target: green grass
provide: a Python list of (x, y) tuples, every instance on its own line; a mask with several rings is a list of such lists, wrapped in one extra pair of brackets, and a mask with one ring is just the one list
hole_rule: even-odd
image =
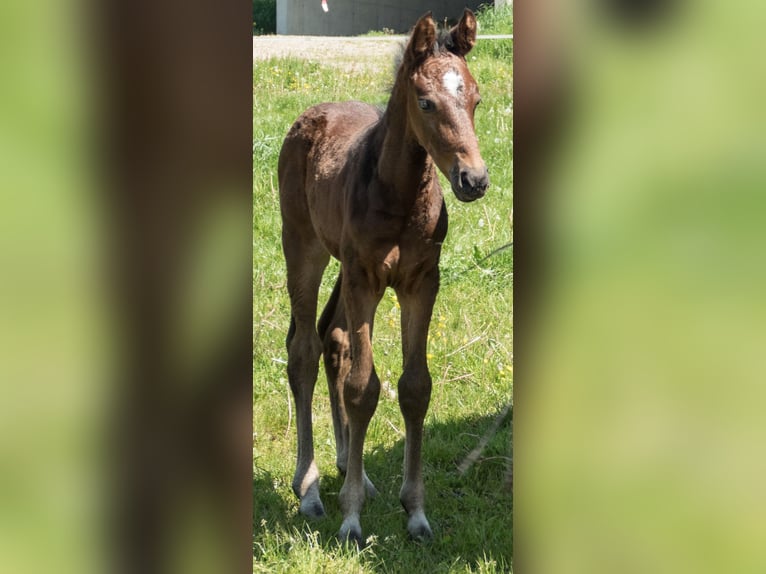
[(507, 34), (513, 34), (513, 10), (512, 5), (507, 5), (500, 8), (494, 8), (493, 6), (484, 4), (480, 7), (476, 14), (479, 21), (479, 34), (484, 35)]
[[(396, 398), (385, 389), (395, 389), (401, 366), (398, 305), (390, 289), (379, 306), (373, 345), (376, 367), (385, 388), (367, 435), (365, 466), (381, 495), (365, 504), (361, 525), (369, 543), (363, 551), (341, 547), (334, 538), (341, 521), (337, 498), (342, 482), (334, 466), (334, 443), (326, 383), (321, 368), (314, 399), (315, 449), (322, 477), (321, 491), (328, 517), (312, 523), (297, 514), (297, 502), (290, 488), (295, 460), (295, 422), (286, 378), (284, 341), (290, 316), (281, 248), (276, 163), (282, 140), (292, 122), (304, 109), (319, 102), (356, 99), (382, 105), (392, 78), (391, 63), (384, 58), (374, 71), (349, 72), (323, 64), (293, 59), (276, 59), (254, 63), (253, 175), (254, 387), (254, 572), (506, 572), (512, 569), (512, 497), (505, 480), (511, 449), (511, 420), (505, 420), (476, 463), (462, 476), (456, 467), (476, 445), (512, 396), (512, 307), (513, 253), (508, 248), (482, 261), (483, 256), (512, 241), (512, 66), (510, 41), (503, 47), (477, 47), (468, 59), (484, 100), (477, 112), (476, 127), (483, 156), (491, 171), (492, 185), (485, 198), (469, 205), (458, 202), (442, 177), (451, 222), (442, 257), (442, 287), (434, 312), (428, 352), (434, 385), (423, 450), (427, 510), (436, 538), (426, 545), (407, 540), (405, 515), (397, 499), (402, 477), (403, 423)], [(320, 295), (320, 305), (326, 301), (338, 270), (337, 263), (330, 263)]]
[[(479, 35), (488, 35), (513, 34), (513, 10), (511, 4), (500, 8), (496, 8), (490, 4), (482, 4), (475, 13), (479, 22)], [(371, 30), (361, 36), (385, 36), (397, 34), (394, 30), (384, 28), (381, 30)]]
[(253, 0), (252, 5), (252, 19), (253, 35), (273, 34), (276, 33), (276, 0)]
[(392, 29), (384, 27), (382, 30), (371, 30), (363, 34), (360, 34), (360, 36), (378, 37), (383, 36), (393, 36), (398, 35), (396, 31)]

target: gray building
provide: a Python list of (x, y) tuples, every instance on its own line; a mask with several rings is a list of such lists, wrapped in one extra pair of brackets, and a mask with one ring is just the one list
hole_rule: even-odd
[(398, 33), (406, 33), (422, 14), (431, 10), (435, 19), (440, 23), (445, 18), (452, 20), (459, 18), (466, 6), (476, 11), (481, 3), (492, 3), (488, 0), (481, 1), (463, 0), (443, 0), (436, 2), (432, 0), (327, 0), (328, 12), (324, 12), (321, 0), (277, 0), (277, 34), (342, 36), (363, 34), (372, 30), (390, 29)]

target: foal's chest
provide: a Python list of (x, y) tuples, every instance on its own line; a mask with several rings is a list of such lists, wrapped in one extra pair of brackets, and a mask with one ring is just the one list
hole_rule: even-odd
[(375, 277), (376, 282), (381, 289), (390, 286), (395, 288), (408, 290), (414, 285), (418, 284), (424, 275), (432, 273), (438, 265), (441, 247), (441, 242), (436, 243), (431, 240), (427, 240), (414, 245), (406, 242), (381, 246), (375, 251), (370, 270)]
[(447, 213), (440, 190), (436, 189), (434, 193), (417, 199), (398, 214), (388, 205), (365, 205), (363, 223), (348, 227), (344, 239), (347, 246), (354, 245), (354, 266), (363, 268), (366, 275), (379, 291), (389, 286), (399, 289), (415, 289), (425, 275), (433, 273), (438, 265), (442, 243), (447, 233)]

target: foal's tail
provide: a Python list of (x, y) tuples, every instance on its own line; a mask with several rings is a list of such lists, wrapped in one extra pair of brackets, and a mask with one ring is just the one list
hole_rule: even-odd
[(342, 269), (341, 269), (329, 299), (322, 313), (318, 322), (318, 333), (320, 338), (324, 341), (326, 333), (332, 322), (340, 299), (342, 276)]

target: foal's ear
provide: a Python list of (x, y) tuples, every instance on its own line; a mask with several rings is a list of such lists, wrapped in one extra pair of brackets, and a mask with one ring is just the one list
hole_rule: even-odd
[(449, 50), (459, 56), (464, 56), (472, 49), (476, 42), (477, 24), (476, 19), (473, 13), (470, 9), (466, 8), (462, 17), (458, 24), (450, 30), (450, 36), (451, 40)]
[(414, 63), (421, 61), (432, 52), (436, 41), (436, 26), (433, 20), (430, 10), (418, 20), (413, 29), (406, 51), (408, 58)]

